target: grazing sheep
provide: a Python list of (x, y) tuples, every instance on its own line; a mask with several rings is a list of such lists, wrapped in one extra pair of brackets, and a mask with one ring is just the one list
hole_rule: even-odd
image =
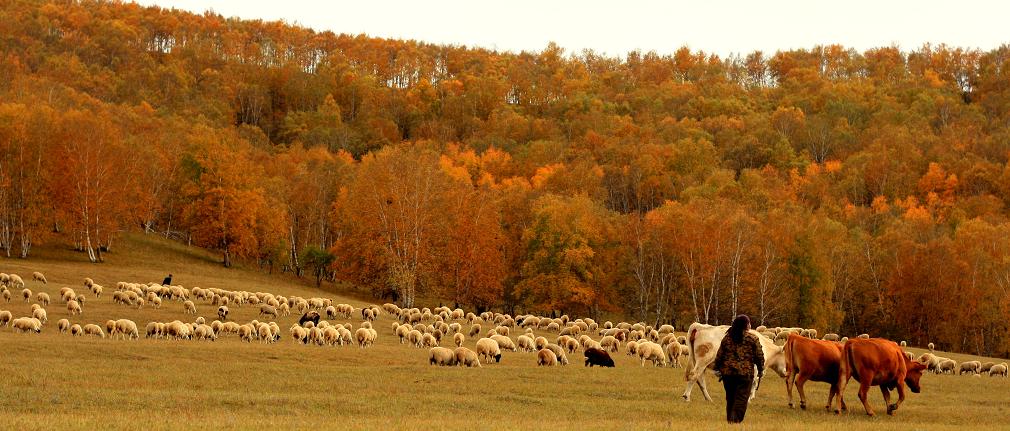
[(533, 352), (539, 349), (535, 349), (535, 342), (533, 338), (526, 335), (522, 335), (517, 338), (517, 346), (518, 350), (525, 352)]
[(50, 297), (47, 293), (43, 292), (39, 292), (36, 296), (36, 300), (42, 305), (47, 307), (50, 303)]
[(481, 368), (481, 363), (477, 353), (465, 347), (457, 347), (454, 351), (457, 366), (475, 367)]
[(421, 347), (435, 347), (439, 345), (439, 340), (434, 337), (431, 333), (426, 333), (422, 335)]
[(496, 363), (500, 362), (501, 356), (501, 350), (496, 340), (489, 338), (480, 338), (476, 344), (476, 353), (483, 358), (486, 364), (492, 357)]
[(641, 364), (644, 368), (646, 361), (651, 361), (655, 367), (666, 366), (666, 355), (662, 346), (653, 342), (647, 341), (638, 345), (638, 354), (641, 360)]
[(2, 310), (4, 311), (0, 311), (0, 327), (5, 327), (13, 320), (13, 316), (11, 312), (6, 310)]
[(85, 278), (84, 281), (84, 286), (90, 289), (94, 284), (94, 281), (90, 278)]
[(67, 302), (67, 310), (71, 316), (78, 315), (82, 313), (82, 309), (79, 303), (75, 300), (71, 300)]
[(464, 342), (465, 338), (463, 334), (461, 333), (457, 333), (453, 335), (454, 341), (454, 342), (457, 347), (461, 347)]
[(24, 302), (29, 303), (33, 295), (31, 290), (26, 288), (25, 287), (22, 291), (22, 296), (24, 300)]
[(944, 374), (948, 373), (953, 374), (957, 364), (954, 360), (950, 359), (945, 359), (939, 363), (938, 368), (938, 372)]
[(5, 302), (10, 303), (11, 299), (12, 299), (12, 295), (10, 291), (6, 289), (4, 289), (2, 294), (5, 301)]
[(865, 334), (861, 334), (856, 338), (863, 339), (868, 339), (870, 338), (869, 334), (863, 333)]
[(11, 324), (12, 327), (16, 333), (32, 332), (41, 333), (42, 327), (42, 323), (39, 319), (30, 317), (22, 317), (13, 320)]
[(684, 349), (681, 347), (684, 347), (674, 340), (667, 344), (666, 344), (664, 349), (666, 353), (667, 358), (671, 367), (680, 367), (679, 359), (682, 355)]
[(585, 366), (591, 367), (595, 365), (606, 367), (614, 367), (614, 361), (607, 352), (601, 349), (589, 348), (584, 351), (585, 361)]
[(270, 325), (265, 324), (261, 324), (256, 331), (262, 343), (272, 343), (276, 341), (275, 336)]
[(217, 312), (218, 318), (222, 321), (227, 321), (227, 316), (228, 316), (230, 312), (229, 308), (225, 305), (221, 305), (218, 309)]
[(449, 366), (453, 366), (457, 365), (455, 351), (448, 348), (440, 347), (434, 347), (429, 350), (429, 365)]
[(825, 334), (822, 338), (822, 340), (829, 341), (839, 341), (841, 337), (837, 334), (833, 333), (827, 333), (829, 334)]
[(43, 323), (43, 324), (47, 323), (48, 319), (47, 318), (47, 313), (45, 309), (40, 307), (35, 309), (34, 309), (32, 317), (37, 319)]
[(995, 365), (995, 363), (993, 362), (986, 362), (982, 364), (981, 369), (981, 373), (989, 373), (991, 367)]
[(545, 349), (540, 349), (537, 353), (538, 358), (537, 363), (538, 366), (558, 366), (558, 359), (556, 355), (552, 350), (544, 348)]
[[(315, 311), (308, 311), (303, 314), (299, 319), (299, 324), (304, 326), (305, 323), (311, 321), (314, 325), (318, 325), (321, 317), (319, 313)], [(276, 317), (276, 313), (275, 311), (274, 317)]]
[(159, 338), (160, 336), (159, 326), (159, 322), (149, 322), (146, 326), (145, 334), (145, 338)]
[(548, 343), (547, 339), (544, 337), (540, 336), (535, 338), (535, 349), (540, 350), (546, 347)]
[(999, 376), (1008, 377), (1008, 366), (1006, 362), (994, 365), (990, 368), (989, 375), (991, 377), (995, 376)]
[(421, 347), (422, 338), (423, 336), (421, 332), (416, 329), (413, 329), (408, 332), (407, 339), (413, 347)]
[[(102, 293), (103, 293), (103, 287), (99, 285), (95, 285), (91, 286), (91, 291), (95, 294), (96, 298), (100, 298)], [(160, 305), (160, 301), (159, 299), (159, 303)]]
[(626, 351), (627, 355), (632, 356), (638, 355), (637, 354), (638, 342), (636, 341), (629, 341), (626, 345)]
[(603, 337), (599, 343), (602, 348), (608, 351), (615, 353), (619, 351), (620, 344), (615, 337), (609, 335)]
[(982, 363), (979, 361), (966, 361), (961, 363), (959, 368), (958, 375), (962, 375), (966, 372), (973, 374), (977, 374), (981, 373)]
[(507, 336), (501, 335), (494, 335), (490, 337), (490, 338), (496, 341), (501, 349), (516, 352), (517, 348), (515, 342)]
[(60, 319), (57, 323), (57, 327), (59, 332), (62, 333), (66, 333), (69, 329), (71, 325), (68, 319)]
[(472, 324), (468, 335), (469, 337), (473, 337), (480, 334), (481, 330), (481, 326), (482, 325), (474, 323), (476, 324)]
[(73, 324), (70, 329), (70, 334), (73, 336), (82, 336), (83, 334), (83, 328), (78, 324)]
[(120, 319), (115, 322), (115, 331), (116, 335), (121, 335), (125, 339), (139, 339), (139, 331), (137, 325), (133, 321), (126, 319)]
[[(361, 327), (355, 331), (355, 338), (360, 348), (364, 348), (373, 344), (375, 340), (376, 335), (376, 331), (374, 329)], [(430, 337), (430, 334), (424, 334), (426, 335)]]
[(185, 301), (184, 302), (184, 313), (187, 314), (197, 314), (197, 310), (195, 305), (192, 301), (188, 300), (187, 300)]
[(9, 280), (7, 284), (11, 289), (24, 288), (25, 284), (23, 280), (19, 275), (15, 274), (9, 274)]
[(47, 281), (45, 276), (40, 272), (36, 271), (37, 272), (33, 272), (32, 277), (33, 280), (42, 282), (43, 285), (47, 284)]
[(83, 335), (90, 335), (99, 337), (104, 339), (106, 336), (105, 332), (103, 332), (102, 328), (97, 325), (93, 324), (88, 324), (83, 327)]

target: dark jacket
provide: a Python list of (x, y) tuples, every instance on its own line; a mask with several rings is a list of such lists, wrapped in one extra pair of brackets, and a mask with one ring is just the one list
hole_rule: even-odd
[(759, 371), (759, 374), (763, 374), (764, 367), (764, 356), (760, 341), (756, 335), (746, 332), (741, 343), (735, 343), (729, 333), (724, 337), (718, 350), (715, 362), (715, 370), (723, 376), (739, 376), (753, 378), (755, 365)]

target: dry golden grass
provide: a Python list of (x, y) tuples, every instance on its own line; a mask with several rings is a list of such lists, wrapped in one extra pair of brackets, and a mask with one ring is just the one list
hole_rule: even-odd
[[(113, 305), (109, 298), (116, 281), (159, 281), (169, 271), (182, 285), (327, 297), (359, 306), (365, 302), (317, 290), (289, 278), (268, 276), (251, 271), (219, 268), (214, 256), (150, 237), (133, 237), (101, 266), (68, 260), (70, 252), (48, 249), (31, 261), (2, 260), (0, 270), (25, 275), (39, 269), (50, 279), (47, 286), (25, 279), (32, 291), (47, 291), (55, 300), (48, 308), (50, 323), (40, 335), (15, 334), (8, 328), (0, 329), (4, 360), (0, 364), (0, 428), (15, 430), (38, 429), (342, 429), (685, 429), (740, 429), (723, 424), (723, 389), (709, 376), (714, 402), (705, 402), (697, 390), (690, 404), (679, 399), (684, 389), (683, 368), (654, 368), (620, 353), (615, 369), (584, 368), (577, 353), (570, 366), (550, 369), (535, 367), (535, 353), (505, 353), (501, 364), (489, 364), (480, 369), (431, 367), (427, 363), (427, 350), (400, 345), (390, 331), (390, 316), (384, 315), (374, 324), (380, 335), (374, 348), (305, 346), (291, 342), (286, 331), (298, 316), (279, 318), (284, 338), (277, 344), (243, 343), (230, 335), (215, 342), (150, 340), (129, 341), (73, 337), (57, 333), (54, 321), (67, 317), (74, 323), (100, 323), (110, 318), (129, 318), (142, 328), (148, 321), (191, 320), (195, 317), (183, 314), (181, 302), (166, 302), (160, 310)], [(817, 429), (832, 430), (1007, 429), (1010, 418), (1010, 379), (928, 375), (923, 378), (923, 394), (912, 394), (895, 416), (865, 417), (851, 384), (846, 394), (851, 411), (838, 417), (821, 409), (827, 394), (826, 384), (808, 383), (809, 411), (791, 410), (786, 405), (783, 379), (768, 376), (749, 412), (744, 429)], [(79, 287), (86, 275), (108, 288), (100, 301), (88, 294), (84, 315), (70, 318), (55, 294), (63, 286)], [(242, 322), (255, 318), (257, 307), (231, 307), (233, 319)], [(1, 306), (19, 316), (28, 315), (29, 304), (15, 301)], [(198, 302), (198, 314), (213, 321), (216, 307)], [(870, 400), (879, 413), (885, 410), (879, 391), (872, 390)], [(969, 357), (951, 354), (959, 362)]]

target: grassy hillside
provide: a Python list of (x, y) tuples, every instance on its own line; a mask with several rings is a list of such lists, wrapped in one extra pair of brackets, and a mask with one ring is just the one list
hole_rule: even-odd
[[(624, 354), (616, 355), (617, 369), (584, 368), (576, 352), (570, 366), (550, 369), (535, 367), (535, 353), (505, 353), (501, 364), (488, 364), (480, 369), (431, 367), (427, 363), (427, 350), (400, 345), (390, 331), (391, 318), (384, 314), (375, 323), (380, 337), (372, 348), (307, 346), (291, 342), (287, 330), (298, 316), (279, 318), (284, 337), (278, 344), (244, 343), (231, 335), (214, 342), (150, 340), (129, 341), (73, 337), (57, 333), (54, 321), (67, 317), (74, 323), (101, 323), (110, 318), (130, 318), (143, 327), (148, 321), (191, 320), (179, 302), (166, 301), (161, 309), (134, 309), (110, 303), (111, 290), (116, 281), (158, 281), (169, 271), (181, 285), (272, 292), (285, 295), (322, 296), (359, 306), (364, 302), (312, 289), (294, 280), (241, 269), (221, 269), (212, 255), (149, 237), (129, 237), (130, 244), (101, 265), (86, 264), (65, 251), (45, 248), (37, 260), (0, 260), (0, 271), (27, 275), (36, 269), (48, 274), (48, 286), (25, 279), (33, 292), (44, 291), (54, 297), (62, 286), (78, 287), (87, 275), (108, 288), (100, 300), (88, 295), (84, 315), (70, 318), (59, 300), (47, 307), (50, 322), (40, 335), (14, 334), (10, 328), (0, 328), (0, 343), (5, 351), (0, 371), (4, 383), (0, 403), (2, 429), (307, 429), (319, 427), (342, 429), (516, 429), (603, 429), (736, 428), (724, 426), (723, 389), (710, 377), (709, 381), (716, 403), (705, 402), (698, 391), (691, 403), (682, 402), (684, 368), (646, 368)], [(747, 417), (747, 429), (903, 430), (916, 429), (1005, 429), (1010, 413), (1010, 379), (928, 375), (923, 378), (923, 394), (912, 394), (894, 417), (865, 417), (852, 384), (846, 392), (850, 413), (836, 416), (819, 408), (826, 398), (826, 384), (809, 383), (807, 389), (811, 411), (790, 410), (786, 405), (783, 380), (773, 375), (766, 379)], [(231, 307), (233, 319), (242, 323), (256, 318), (258, 307)], [(17, 317), (29, 314), (30, 304), (18, 300), (0, 305)], [(198, 314), (212, 321), (216, 307), (197, 301)], [(872, 390), (869, 398), (879, 414), (885, 410), (879, 391)], [(468, 338), (465, 345), (473, 349), (475, 340)], [(959, 362), (970, 357), (951, 354)], [(553, 341), (557, 334), (541, 333)], [(361, 321), (350, 319), (356, 329)]]

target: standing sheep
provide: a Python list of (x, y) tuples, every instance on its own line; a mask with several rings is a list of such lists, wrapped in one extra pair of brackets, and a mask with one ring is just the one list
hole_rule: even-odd
[(83, 328), (78, 324), (73, 324), (70, 329), (70, 334), (73, 336), (82, 336), (83, 334)]
[(61, 333), (66, 333), (69, 329), (71, 325), (70, 324), (69, 320), (65, 319), (60, 319), (57, 323), (58, 331)]
[(539, 366), (558, 366), (558, 359), (556, 355), (552, 350), (544, 348), (538, 351), (537, 354), (538, 359), (536, 364)]
[(36, 296), (36, 300), (42, 305), (47, 307), (50, 303), (50, 297), (47, 293), (43, 292), (39, 292)]
[(139, 339), (139, 331), (136, 323), (130, 320), (126, 319), (120, 319), (115, 322), (115, 330), (116, 334), (121, 335), (125, 339)]
[(82, 335), (90, 335), (97, 336), (104, 339), (106, 336), (101, 327), (97, 325), (93, 324), (88, 324), (83, 327)]
[(75, 300), (71, 300), (67, 302), (67, 310), (71, 316), (78, 315), (82, 313), (82, 309), (79, 303)]
[(5, 327), (13, 320), (13, 316), (11, 312), (6, 310), (2, 310), (4, 311), (0, 311), (0, 327)]
[(502, 355), (498, 343), (494, 339), (488, 338), (480, 338), (476, 344), (476, 352), (484, 361), (486, 364), (492, 357), (496, 363), (499, 363)]
[(32, 277), (34, 281), (40, 281), (43, 285), (47, 284), (47, 281), (45, 276), (40, 272), (36, 271), (37, 272), (33, 272)]
[(465, 338), (463, 334), (461, 333), (455, 333), (453, 337), (454, 338), (454, 342), (457, 347), (461, 347), (464, 342)]
[(455, 353), (453, 350), (442, 347), (434, 347), (429, 350), (429, 365), (450, 366), (457, 365)]
[(25, 303), (31, 302), (30, 301), (32, 297), (32, 292), (30, 289), (24, 288), (22, 291), (22, 296), (24, 300)]
[(989, 375), (991, 377), (995, 376), (999, 376), (1008, 377), (1008, 366), (1006, 362), (994, 365), (990, 368)]
[(223, 305), (218, 308), (217, 314), (220, 320), (223, 321), (227, 321), (227, 317), (230, 311), (228, 307), (224, 305)]
[(5, 302), (10, 303), (12, 296), (11, 291), (5, 288), (3, 291), (2, 295)]
[(9, 274), (9, 279), (8, 286), (12, 288), (12, 289), (23, 288), (26, 286), (23, 280), (19, 275), (15, 274)]
[(456, 364), (459, 366), (474, 367), (481, 368), (481, 364), (479, 359), (477, 353), (465, 347), (457, 347), (454, 352), (456, 360)]
[(188, 300), (184, 300), (184, 313), (187, 314), (193, 314), (193, 315), (197, 314), (197, 310), (195, 305), (192, 301)]
[(595, 365), (606, 367), (614, 367), (615, 365), (613, 360), (607, 352), (601, 349), (589, 348), (584, 351), (585, 359), (585, 366), (591, 367)]
[(47, 323), (48, 319), (47, 318), (47, 313), (45, 309), (40, 307), (36, 308), (33, 312), (33, 317), (37, 319), (43, 323), (43, 324)]

